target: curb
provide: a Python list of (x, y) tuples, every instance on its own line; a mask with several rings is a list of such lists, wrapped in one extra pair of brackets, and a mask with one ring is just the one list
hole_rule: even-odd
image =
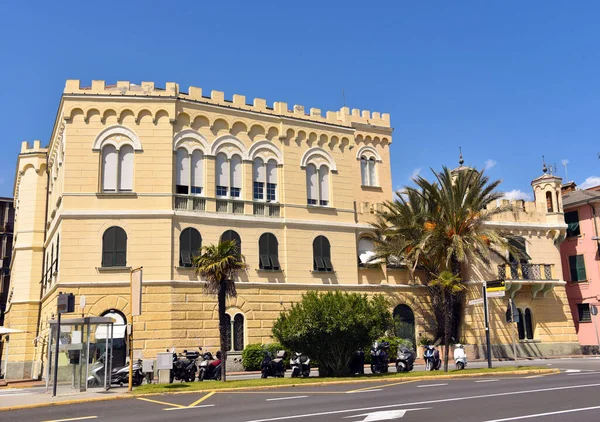
[(512, 375), (547, 374), (560, 373), (560, 370), (555, 368), (545, 368), (541, 369), (534, 369), (465, 374), (430, 376), (422, 376), (384, 377), (364, 379), (354, 379), (335, 381), (310, 382), (297, 384), (292, 384), (230, 388), (216, 389), (206, 389), (190, 391), (181, 391), (153, 393), (133, 394), (104, 397), (98, 397), (83, 399), (76, 399), (53, 402), (49, 402), (5, 407), (0, 407), (0, 412), (30, 409), (44, 407), (68, 405), (105, 401), (117, 400), (162, 395), (194, 394), (211, 392), (213, 391), (217, 393), (237, 391), (252, 391), (273, 389), (303, 387), (308, 386), (319, 386), (349, 384), (381, 382), (393, 382), (397, 380), (408, 381), (472, 378), (493, 376)]
[(198, 393), (217, 392), (215, 393), (237, 391), (251, 391), (284, 388), (291, 388), (309, 386), (317, 386), (379, 382), (410, 381), (433, 380), (461, 378), (470, 378), (494, 376), (509, 375), (521, 375), (544, 374), (560, 373), (560, 370), (555, 368), (545, 368), (541, 369), (535, 369), (508, 371), (502, 371), (482, 373), (430, 376), (412, 376), (383, 377), (364, 379), (354, 379), (334, 381), (309, 382), (305, 383), (261, 386), (245, 387), (237, 387), (218, 389), (205, 389), (189, 391), (181, 391), (133, 394), (133, 397), (143, 397), (161, 395), (189, 394)]

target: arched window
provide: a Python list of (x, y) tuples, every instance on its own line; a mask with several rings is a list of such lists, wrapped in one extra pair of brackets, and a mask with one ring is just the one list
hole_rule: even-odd
[(106, 230), (103, 235), (102, 244), (102, 267), (126, 267), (127, 236), (126, 233), (121, 227), (113, 226)]
[(372, 186), (377, 186), (376, 164), (376, 162), (375, 157), (371, 157), (368, 161), (369, 177), (369, 185)]
[(202, 194), (203, 185), (204, 167), (204, 157), (202, 151), (198, 150), (194, 150), (192, 154), (192, 158), (191, 169), (192, 173), (191, 178), (191, 193), (199, 195)]
[(201, 246), (201, 241), (202, 241), (200, 233), (195, 229), (190, 227), (183, 230), (180, 235), (180, 258), (179, 265), (183, 267), (192, 267), (192, 258), (200, 252)]
[(329, 272), (333, 271), (333, 268), (331, 258), (330, 244), (327, 238), (321, 235), (314, 239), (313, 244), (313, 271), (325, 271)]
[(233, 323), (233, 351), (243, 351), (244, 347), (244, 316), (239, 313), (235, 315)]
[(242, 246), (241, 239), (239, 235), (236, 231), (231, 230), (227, 230), (221, 235), (220, 242), (227, 241), (235, 241), (237, 246), (238, 253), (240, 253), (241, 255), (242, 250)]
[(526, 337), (529, 341), (534, 339), (534, 329), (533, 324), (532, 313), (531, 309), (527, 308), (526, 308), (524, 313), (525, 325), (525, 331)]
[(225, 332), (226, 346), (226, 350), (229, 351), (231, 350), (232, 342), (232, 324), (231, 317), (228, 313), (225, 316)]
[(316, 166), (312, 164), (309, 164), (306, 169), (307, 196), (307, 201), (308, 205), (318, 205), (318, 200), (319, 196), (318, 191), (318, 178)]
[(107, 144), (102, 148), (102, 190), (105, 192), (116, 192), (117, 188), (118, 157), (117, 149), (113, 145)]
[(131, 192), (133, 189), (133, 178), (134, 150), (131, 145), (122, 145), (118, 151), (112, 144), (107, 144), (102, 149), (102, 165), (101, 169), (102, 175), (101, 179), (103, 183), (101, 187), (103, 192), (118, 192), (116, 191)]
[(547, 212), (553, 212), (553, 207), (552, 194), (549, 190), (547, 193), (546, 191), (546, 196)]
[(364, 186), (377, 186), (376, 161), (375, 157), (368, 158), (365, 156), (361, 156), (360, 160), (361, 172), (361, 184)]
[(518, 330), (518, 334), (519, 340), (524, 340), (525, 338), (525, 327), (523, 311), (519, 308), (518, 310), (519, 320), (517, 324)]
[(280, 264), (278, 258), (278, 242), (276, 237), (271, 233), (263, 233), (259, 239), (259, 269), (276, 270), (280, 270)]
[(242, 178), (242, 160), (239, 155), (235, 155), (230, 159), (231, 183), (231, 198), (241, 198)]
[(272, 159), (267, 162), (266, 168), (267, 178), (267, 185), (266, 198), (267, 202), (277, 202), (277, 162)]
[(415, 346), (415, 319), (414, 314), (412, 310), (409, 306), (404, 304), (400, 304), (394, 308), (393, 315), (396, 336), (402, 338), (409, 339)]
[(329, 168), (323, 164), (319, 169), (319, 189), (320, 187), (319, 205), (324, 206), (328, 206), (329, 202)]
[(255, 158), (253, 162), (253, 199), (260, 201), (264, 200), (265, 196), (266, 173), (266, 169), (263, 160), (260, 158)]
[(133, 161), (134, 151), (132, 146), (128, 145), (123, 145), (119, 151), (119, 191), (130, 192), (133, 190)]
[(219, 197), (228, 197), (229, 177), (228, 164), (226, 155), (223, 153), (218, 153), (216, 159), (216, 195)]
[(190, 155), (185, 148), (178, 148), (176, 154), (176, 193), (185, 195), (192, 194), (202, 194), (203, 184), (203, 170), (204, 157), (202, 151), (196, 150)]
[[(112, 353), (113, 359), (112, 364), (116, 367), (125, 366), (127, 351), (127, 321), (125, 315), (121, 312), (113, 308), (102, 313), (100, 316), (112, 318), (114, 322), (113, 327), (113, 332)], [(97, 352), (96, 353), (99, 358), (105, 351), (106, 339), (110, 334), (107, 330), (106, 326), (97, 326), (95, 335)]]
[(361, 183), (364, 187), (369, 185), (369, 182), (368, 161), (366, 157), (362, 156), (360, 160), (361, 172)]
[(371, 260), (375, 255), (375, 248), (373, 240), (366, 237), (364, 237), (359, 240), (358, 245), (358, 252), (359, 266), (363, 266), (371, 261)]

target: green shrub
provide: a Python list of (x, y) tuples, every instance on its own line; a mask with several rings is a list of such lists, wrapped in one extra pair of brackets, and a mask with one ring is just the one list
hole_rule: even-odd
[(261, 369), (261, 364), (263, 359), (264, 353), (263, 345), (257, 343), (253, 344), (248, 344), (244, 349), (242, 353), (242, 365), (246, 371), (256, 371)]
[(281, 314), (273, 326), (273, 335), (288, 350), (297, 350), (308, 354), (314, 362), (319, 361), (319, 373), (333, 376), (349, 375), (348, 365), (356, 350), (365, 349), (392, 327), (392, 319), (386, 299), (380, 295), (375, 295), (370, 299), (365, 295), (337, 291), (320, 294), (313, 291), (305, 294), (299, 303), (293, 304), (291, 309)]

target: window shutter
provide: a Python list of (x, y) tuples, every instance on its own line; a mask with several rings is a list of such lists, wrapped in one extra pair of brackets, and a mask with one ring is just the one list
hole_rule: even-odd
[(585, 265), (584, 255), (576, 255), (576, 259), (577, 279), (578, 281), (582, 281), (587, 279)]
[(368, 176), (367, 161), (365, 157), (360, 158), (361, 176), (361, 183), (364, 187), (365, 186), (369, 185), (368, 180)]
[(534, 336), (533, 329), (532, 314), (531, 310), (528, 307), (525, 311), (525, 325), (526, 335), (527, 339), (533, 340)]
[(371, 239), (367, 238), (361, 238), (358, 243), (358, 253), (359, 259), (361, 264), (365, 264), (369, 262), (375, 254), (374, 249), (374, 243)]
[(58, 272), (59, 254), (60, 236), (57, 236), (56, 249), (56, 253), (55, 268), (55, 272)]
[(195, 229), (190, 229), (191, 232), (190, 237), (190, 252), (192, 256), (198, 255), (200, 251), (202, 246), (202, 239), (200, 233), (200, 232)]
[(369, 172), (369, 185), (372, 186), (376, 186), (377, 184), (376, 169), (376, 162), (374, 158), (370, 158), (368, 162)]
[(234, 351), (243, 351), (244, 347), (244, 316), (241, 314), (236, 314), (234, 318), (233, 345)]
[(324, 165), (322, 165), (319, 170), (320, 182), (321, 189), (320, 190), (320, 201), (329, 201), (329, 168)]
[(523, 313), (521, 309), (518, 309), (519, 318), (518, 327), (518, 335), (520, 340), (524, 340), (525, 338), (525, 321), (524, 323)]
[(115, 238), (116, 234), (115, 227), (111, 227), (105, 231), (103, 236), (102, 259), (102, 267), (110, 267), (114, 266), (114, 256)]
[(235, 154), (231, 159), (230, 166), (231, 164), (231, 187), (236, 188), (242, 188), (242, 168), (241, 157)]
[(115, 147), (111, 145), (106, 145), (102, 150), (102, 156), (103, 154), (102, 163), (102, 187), (103, 191), (116, 191), (117, 185), (117, 172), (118, 156)]
[(125, 145), (120, 148), (119, 154), (120, 174), (119, 181), (119, 191), (133, 191), (133, 164), (134, 153), (133, 148), (129, 145)]
[(185, 267), (186, 263), (184, 257), (189, 257), (191, 254), (190, 247), (191, 239), (190, 241), (191, 233), (191, 228), (186, 228), (181, 232), (180, 237), (180, 265)]
[(225, 316), (225, 329), (226, 347), (227, 351), (231, 350), (232, 337), (231, 328), (231, 317), (228, 313)]
[(269, 160), (266, 167), (267, 171), (267, 183), (276, 184), (278, 183), (277, 178), (277, 164), (275, 160)]
[(176, 176), (176, 185), (185, 186), (189, 186), (189, 156), (187, 150), (183, 148), (178, 148), (176, 155), (176, 163), (177, 167)]
[(203, 187), (203, 175), (204, 168), (203, 170), (204, 159), (203, 154), (200, 150), (195, 150), (192, 155), (192, 186), (197, 187)]
[(127, 237), (125, 232), (122, 228), (114, 227), (115, 231), (115, 266), (119, 266), (123, 267), (126, 266)]
[(217, 155), (216, 164), (217, 186), (222, 186), (229, 187), (229, 175), (227, 167), (227, 159), (224, 153), (220, 153)]
[(261, 182), (266, 183), (265, 168), (262, 158), (255, 158), (253, 163), (253, 167), (254, 175), (253, 173), (254, 181), (257, 182)]
[(309, 164), (306, 169), (307, 179), (307, 199), (312, 200), (318, 200), (318, 187), (317, 189), (318, 184), (316, 167), (312, 164)]

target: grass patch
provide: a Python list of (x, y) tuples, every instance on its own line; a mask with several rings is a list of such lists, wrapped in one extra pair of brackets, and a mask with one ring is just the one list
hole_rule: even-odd
[(301, 378), (276, 378), (241, 380), (233, 380), (225, 383), (216, 381), (164, 384), (148, 384), (135, 388), (133, 395), (146, 394), (157, 394), (178, 392), (216, 391), (226, 389), (263, 388), (282, 386), (300, 386), (304, 384), (348, 383), (357, 382), (380, 381), (419, 377), (432, 377), (430, 378), (453, 376), (459, 377), (470, 374), (509, 373), (516, 371), (547, 370), (547, 367), (535, 366), (520, 366), (516, 367), (480, 368), (459, 370), (451, 370), (447, 373), (440, 371), (416, 371), (405, 373), (390, 373), (383, 375), (370, 375), (347, 377), (341, 377), (321, 378), (317, 377)]

